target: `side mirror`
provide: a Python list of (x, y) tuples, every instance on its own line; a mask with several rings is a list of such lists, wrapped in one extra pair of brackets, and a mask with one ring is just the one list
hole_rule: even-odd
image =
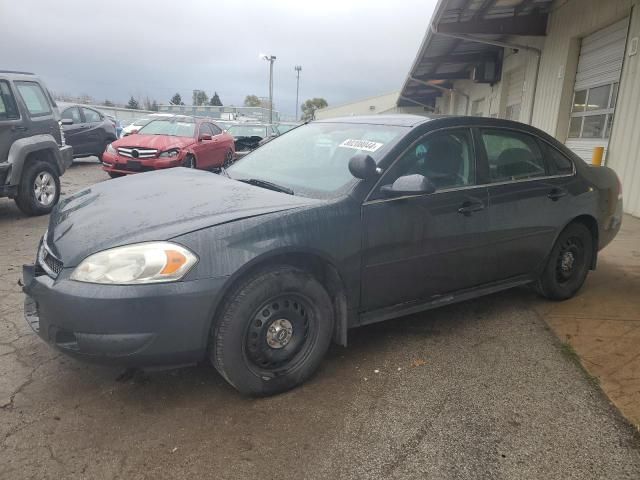
[(68, 118), (64, 118), (62, 119), (61, 120), (61, 124), (64, 126), (68, 126), (73, 124), (74, 123), (73, 119)]
[(212, 135), (208, 134), (201, 134), (199, 137), (199, 141), (208, 140), (212, 140)]
[(364, 179), (368, 179), (378, 176), (378, 170), (374, 159), (369, 154), (360, 153), (352, 157), (349, 162), (348, 167), (350, 172), (355, 178)]
[(130, 135), (137, 134), (139, 130), (138, 129), (134, 129), (130, 131), (127, 135)]
[(429, 194), (434, 193), (436, 189), (435, 185), (427, 178), (419, 174), (413, 174), (411, 175), (401, 176), (390, 185), (383, 185), (381, 188), (381, 192), (390, 197), (394, 197), (410, 195)]

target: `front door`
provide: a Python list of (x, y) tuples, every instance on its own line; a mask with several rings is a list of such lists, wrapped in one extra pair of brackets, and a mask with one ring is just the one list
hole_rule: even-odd
[(87, 143), (86, 138), (86, 132), (87, 128), (81, 115), (79, 107), (70, 107), (62, 111), (61, 115), (62, 119), (72, 120), (72, 125), (64, 125), (63, 128), (66, 144), (71, 145), (73, 148), (74, 155), (81, 154), (86, 150)]
[[(210, 168), (214, 165), (215, 159), (215, 145), (213, 133), (207, 123), (201, 123), (199, 126), (197, 141), (193, 148), (196, 155), (197, 167), (203, 169)], [(208, 139), (201, 138), (208, 135)]]
[[(488, 282), (491, 278), (491, 260), (487, 254), (486, 232), (488, 222), (487, 209), (488, 195), (486, 186), (476, 186), (476, 164), (471, 133), (468, 129), (453, 129), (426, 135), (413, 144), (384, 175), (380, 183), (363, 207), (364, 235), (363, 243), (362, 306), (365, 312), (409, 301), (434, 299), (438, 296)], [(420, 174), (430, 179), (437, 189), (434, 193), (388, 199), (380, 189), (381, 185), (392, 184), (399, 176)]]

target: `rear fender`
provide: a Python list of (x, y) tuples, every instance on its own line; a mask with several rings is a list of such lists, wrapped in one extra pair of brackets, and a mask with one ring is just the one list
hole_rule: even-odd
[(28, 156), (33, 153), (46, 151), (50, 154), (49, 158), (59, 174), (64, 171), (64, 165), (61, 164), (62, 159), (58, 149), (58, 145), (53, 136), (46, 134), (23, 138), (15, 141), (10, 148), (8, 156), (8, 161), (11, 170), (6, 182), (10, 185), (19, 185), (25, 162)]

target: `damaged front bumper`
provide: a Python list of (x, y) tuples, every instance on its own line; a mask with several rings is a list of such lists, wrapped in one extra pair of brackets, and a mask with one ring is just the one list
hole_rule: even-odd
[(70, 280), (66, 269), (55, 279), (44, 273), (38, 265), (24, 265), (23, 270), (24, 292), (26, 296), (24, 304), (25, 319), (34, 331), (45, 341), (65, 353), (86, 360), (140, 367), (181, 365), (198, 362), (205, 357), (213, 311), (226, 278), (218, 278), (150, 285), (128, 286), (89, 284)]

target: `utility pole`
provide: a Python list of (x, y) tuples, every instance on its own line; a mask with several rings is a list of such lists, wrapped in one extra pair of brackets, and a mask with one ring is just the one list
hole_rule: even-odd
[(301, 65), (296, 65), (294, 68), (297, 73), (297, 79), (296, 98), (296, 102), (295, 119), (296, 123), (298, 120), (298, 116), (299, 96), (299, 89), (300, 73), (302, 69)]
[(270, 55), (261, 54), (260, 57), (267, 61), (269, 61), (270, 65), (269, 88), (269, 123), (272, 124), (273, 122), (273, 65), (276, 59), (276, 56)]

